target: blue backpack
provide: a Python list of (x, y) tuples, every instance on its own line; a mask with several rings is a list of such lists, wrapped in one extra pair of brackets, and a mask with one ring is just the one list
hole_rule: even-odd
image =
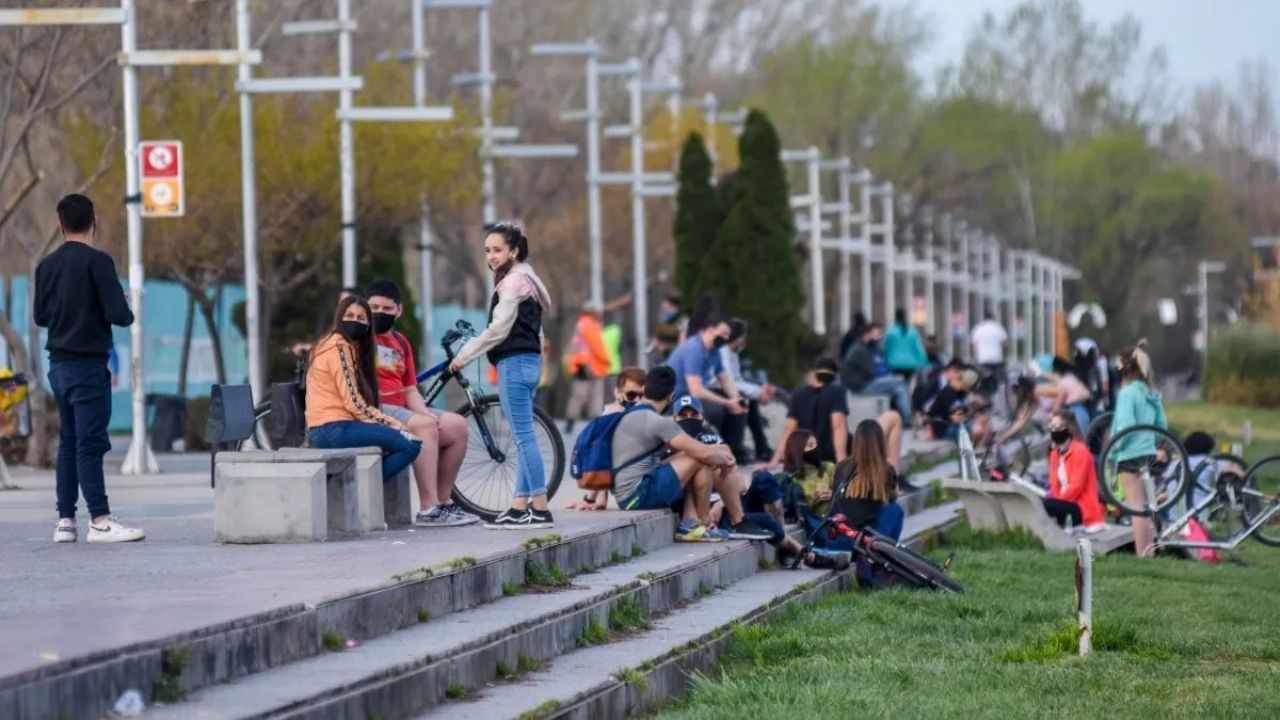
[(653, 451), (647, 452), (614, 468), (612, 462), (612, 447), (614, 434), (622, 419), (630, 413), (642, 410), (653, 412), (652, 406), (641, 403), (623, 411), (600, 416), (590, 421), (576, 439), (570, 461), (570, 473), (582, 490), (612, 490), (615, 474), (651, 455)]

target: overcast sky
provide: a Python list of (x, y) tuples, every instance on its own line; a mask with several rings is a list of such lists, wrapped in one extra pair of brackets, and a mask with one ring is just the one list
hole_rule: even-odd
[[(1088, 17), (1105, 26), (1126, 15), (1136, 16), (1142, 26), (1144, 43), (1148, 46), (1163, 45), (1167, 52), (1170, 73), (1182, 91), (1194, 84), (1216, 79), (1234, 83), (1240, 62), (1247, 59), (1264, 58), (1270, 63), (1273, 73), (1280, 68), (1280, 44), (1276, 41), (1280, 27), (1280, 0), (1082, 0)], [(919, 69), (930, 82), (937, 69), (961, 58), (966, 36), (987, 9), (1002, 17), (1019, 4), (1019, 0), (910, 0), (931, 19), (936, 35), (932, 46), (922, 59)]]

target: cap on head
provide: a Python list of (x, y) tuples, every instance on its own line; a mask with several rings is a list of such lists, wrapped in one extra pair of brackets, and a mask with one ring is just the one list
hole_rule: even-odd
[(683, 395), (674, 402), (673, 413), (678, 416), (682, 410), (689, 408), (695, 410), (698, 414), (702, 414), (702, 404), (698, 399), (689, 395)]

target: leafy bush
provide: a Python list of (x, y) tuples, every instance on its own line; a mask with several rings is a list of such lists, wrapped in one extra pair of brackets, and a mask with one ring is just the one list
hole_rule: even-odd
[(1223, 329), (1214, 334), (1209, 348), (1208, 371), (1206, 375), (1205, 398), (1214, 402), (1280, 409), (1280, 376), (1275, 373), (1276, 358), (1280, 357), (1280, 332), (1267, 326), (1245, 323)]

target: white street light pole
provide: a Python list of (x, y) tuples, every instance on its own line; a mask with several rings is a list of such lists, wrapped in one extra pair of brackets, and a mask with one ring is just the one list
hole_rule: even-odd
[(955, 254), (953, 250), (953, 219), (950, 213), (943, 213), (941, 220), (940, 232), (942, 245), (942, 258), (944, 271), (942, 275), (945, 288), (943, 296), (943, 317), (942, 330), (944, 334), (944, 342), (943, 346), (950, 357), (956, 358), (955, 339), (953, 329), (955, 278)]
[(825, 335), (826, 329), (823, 268), (822, 263), (822, 230), (821, 155), (817, 147), (811, 146), (803, 150), (783, 150), (780, 158), (785, 162), (804, 162), (806, 170), (807, 194), (790, 197), (790, 205), (793, 210), (804, 208), (808, 210), (807, 229), (809, 235), (810, 277), (810, 313), (814, 331), (820, 335)]
[[(241, 91), (239, 95), (240, 108), (241, 160), (244, 271), (245, 309), (249, 379), (253, 401), (259, 403), (267, 399), (263, 359), (259, 277), (256, 202), (255, 144), (252, 103), (249, 93)], [(250, 28), (251, 18), (248, 7), (248, 0), (236, 0), (237, 48), (244, 57), (250, 50)], [(237, 68), (237, 78), (241, 83), (252, 79), (251, 64), (242, 61)]]
[(1202, 380), (1208, 365), (1209, 332), (1208, 277), (1210, 273), (1220, 273), (1226, 271), (1226, 263), (1219, 261), (1202, 260), (1197, 265), (1197, 284), (1193, 292), (1198, 298), (1199, 329), (1202, 341), (1201, 351), (1202, 357)]
[[(350, 119), (345, 114), (352, 110), (353, 97), (351, 89), (341, 89), (339, 93), (340, 117), (340, 159), (341, 197), (342, 279), (344, 287), (353, 287), (356, 283), (356, 255), (354, 138)], [(352, 50), (350, 0), (337, 0), (339, 47), (339, 77), (346, 81), (351, 78)]]
[[(972, 295), (973, 284), (972, 280), (969, 236), (970, 232), (967, 225), (964, 221), (958, 221), (955, 225), (955, 229), (958, 236), (959, 244), (958, 250), (960, 265), (961, 312), (963, 323), (964, 331), (967, 335), (973, 328)], [(965, 342), (965, 354), (968, 358), (973, 352)]]
[(938, 318), (936, 304), (936, 291), (937, 271), (934, 242), (934, 217), (932, 208), (927, 207), (923, 209), (924, 230), (925, 298), (927, 313), (926, 327), (930, 328), (932, 333), (936, 336), (942, 332)]
[[(431, 367), (432, 343), (432, 318), (434, 306), (434, 239), (430, 216), (430, 208), (426, 193), (420, 194), (420, 219), (418, 248), (420, 297), (420, 334), (419, 363), (426, 367)], [(422, 0), (410, 0), (412, 17), (412, 57), (414, 65), (414, 99), (416, 107), (424, 107), (427, 99), (427, 63), (425, 17), (425, 8)]]
[[(1017, 310), (1018, 306), (1016, 286), (1017, 286), (1016, 255), (1013, 250), (1003, 250), (1004, 266), (1002, 276), (1004, 312), (1004, 327), (1012, 334), (1017, 322)], [(1021, 360), (1016, 338), (1010, 345), (1010, 351), (1013, 364), (1017, 365)]]
[[(852, 224), (859, 223), (861, 229), (865, 229), (870, 221), (869, 188), (871, 177), (869, 171), (862, 169), (857, 172), (849, 170), (842, 171), (839, 176), (840, 236), (841, 253), (839, 303), (840, 329), (846, 333), (852, 326), (853, 309), (852, 304), (852, 256), (855, 248), (859, 254), (863, 267), (869, 271), (870, 252), (865, 233), (856, 241), (852, 235)], [(851, 200), (851, 185), (859, 185), (860, 204), (857, 213), (853, 212)], [(864, 280), (864, 298), (870, 294), (869, 282)], [(845, 157), (844, 161), (851, 169), (852, 163)]]

